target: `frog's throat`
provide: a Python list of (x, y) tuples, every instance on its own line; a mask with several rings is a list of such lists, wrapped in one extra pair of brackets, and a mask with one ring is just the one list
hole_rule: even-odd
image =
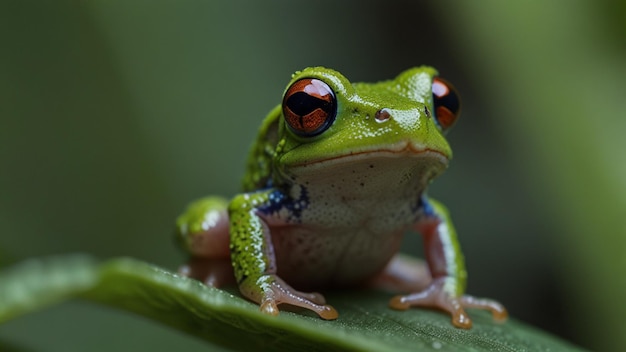
[(402, 142), (391, 146), (379, 147), (374, 147), (352, 152), (345, 154), (334, 155), (330, 157), (303, 161), (292, 165), (292, 167), (304, 167), (323, 164), (327, 165), (340, 162), (364, 160), (374, 157), (397, 157), (422, 158), (431, 159), (442, 164), (442, 166), (447, 167), (450, 158), (442, 151), (415, 144), (411, 142)]

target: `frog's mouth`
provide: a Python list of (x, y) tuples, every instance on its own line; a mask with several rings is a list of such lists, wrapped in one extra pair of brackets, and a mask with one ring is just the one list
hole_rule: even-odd
[(426, 159), (432, 162), (439, 163), (445, 168), (449, 162), (449, 156), (438, 150), (426, 147), (422, 145), (416, 145), (409, 141), (404, 141), (391, 146), (387, 145), (383, 147), (377, 146), (344, 154), (332, 155), (325, 158), (305, 160), (291, 165), (296, 168), (301, 167), (328, 165), (332, 165), (338, 163), (353, 162), (377, 158), (399, 158), (397, 157)]

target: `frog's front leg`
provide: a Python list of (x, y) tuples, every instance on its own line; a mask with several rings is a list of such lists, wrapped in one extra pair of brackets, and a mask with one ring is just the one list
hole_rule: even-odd
[(453, 323), (456, 327), (468, 329), (472, 327), (472, 321), (465, 311), (465, 308), (475, 308), (490, 310), (495, 320), (502, 321), (506, 319), (508, 315), (505, 308), (499, 303), (493, 300), (476, 298), (468, 295), (464, 295), (466, 284), (466, 273), (464, 261), (454, 228), (447, 212), (441, 204), (424, 198), (424, 216), (418, 220), (415, 226), (417, 231), (422, 234), (424, 241), (424, 247), (429, 268), (432, 277), (432, 281), (427, 288), (419, 292), (395, 297), (390, 301), (390, 306), (395, 309), (404, 310), (412, 306), (421, 306), (441, 309), (451, 314)]
[[(325, 304), (325, 298), (320, 293), (306, 293), (295, 290), (280, 278), (277, 274), (276, 262), (271, 239), (271, 230), (263, 216), (269, 217), (268, 210), (263, 210), (277, 205), (274, 199), (270, 199), (274, 189), (259, 192), (242, 194), (233, 199), (229, 206), (230, 228), (230, 245), (231, 259), (236, 279), (241, 293), (249, 299), (259, 304), (262, 312), (272, 315), (279, 315), (278, 304), (287, 304), (311, 310), (326, 320), (336, 319), (339, 315), (334, 308)], [(271, 220), (281, 222), (275, 217)]]

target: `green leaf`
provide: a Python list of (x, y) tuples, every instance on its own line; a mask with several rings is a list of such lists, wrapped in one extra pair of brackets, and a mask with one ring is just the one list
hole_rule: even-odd
[(0, 323), (63, 300), (78, 297), (136, 313), (216, 344), (238, 350), (249, 349), (328, 351), (379, 351), (383, 350), (406, 351), (412, 350), (429, 351), (571, 351), (577, 348), (540, 331), (512, 320), (504, 324), (495, 324), (487, 312), (471, 311), (475, 326), (470, 331), (453, 328), (447, 315), (434, 311), (418, 309), (400, 312), (387, 308), (389, 294), (375, 291), (347, 291), (328, 294), (327, 299), (341, 312), (337, 321), (324, 321), (311, 315), (282, 312), (278, 318), (259, 313), (257, 306), (230, 292), (205, 286), (197, 281), (182, 277), (152, 265), (129, 258), (116, 259), (100, 264), (90, 257), (81, 255), (30, 260), (0, 272)]

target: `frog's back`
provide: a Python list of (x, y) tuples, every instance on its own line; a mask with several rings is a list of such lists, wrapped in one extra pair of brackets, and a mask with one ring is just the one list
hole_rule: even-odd
[(278, 122), (281, 115), (281, 106), (280, 105), (272, 109), (263, 122), (260, 128), (255, 141), (250, 150), (247, 161), (245, 174), (242, 183), (242, 188), (244, 192), (249, 192), (270, 187), (271, 174), (272, 170), (272, 160), (275, 148), (278, 141)]

